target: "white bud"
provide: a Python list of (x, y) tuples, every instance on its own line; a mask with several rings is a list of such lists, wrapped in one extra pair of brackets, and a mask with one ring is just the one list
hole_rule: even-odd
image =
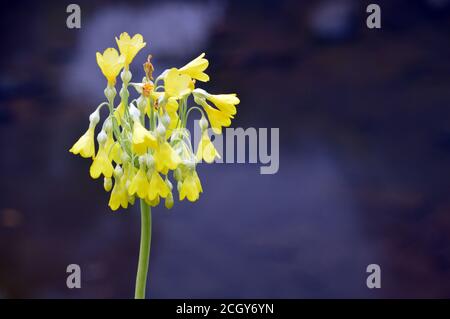
[(121, 157), (122, 162), (125, 163), (129, 162), (130, 158), (130, 157), (126, 152), (122, 152)]
[(112, 120), (110, 117), (106, 119), (104, 123), (104, 130), (107, 132), (111, 132), (113, 127)]
[(146, 165), (146, 161), (147, 161), (146, 155), (142, 155), (138, 157), (139, 164), (142, 168), (143, 167)]
[(166, 133), (166, 129), (164, 125), (163, 126), (162, 121), (159, 121), (158, 126), (157, 124), (156, 132), (159, 137), (165, 139)]
[(120, 178), (122, 176), (123, 172), (123, 171), (120, 165), (116, 165), (115, 169), (114, 170), (114, 175), (118, 178)]
[(91, 125), (93, 126), (97, 125), (100, 120), (100, 113), (98, 108), (97, 110), (96, 110), (92, 113), (90, 114), (89, 119)]
[(199, 125), (202, 131), (205, 131), (208, 127), (209, 126), (208, 122), (204, 116), (203, 115), (199, 121)]
[(116, 95), (117, 91), (116, 91), (115, 87), (111, 86), (107, 86), (107, 87), (104, 91), (104, 93), (108, 100), (109, 101), (113, 100)]
[(193, 94), (196, 95), (198, 95), (205, 98), (206, 97), (208, 96), (208, 93), (204, 90), (200, 88), (197, 88), (193, 90)]
[(154, 162), (154, 158), (151, 154), (147, 154), (146, 159), (146, 163), (147, 167), (151, 168), (152, 166), (153, 168)]
[(158, 105), (162, 107), (163, 106), (167, 103), (166, 102), (165, 96), (163, 93), (158, 99)]
[(140, 115), (141, 114), (140, 112), (133, 103), (130, 103), (129, 109), (130, 115), (134, 121), (139, 121)]
[(137, 100), (138, 107), (141, 112), (145, 112), (144, 111), (147, 105), (147, 102), (145, 97), (141, 95)]
[(170, 122), (170, 117), (167, 112), (164, 112), (160, 119), (161, 119), (162, 124), (167, 128), (169, 126)]
[(97, 140), (100, 145), (102, 145), (106, 142), (107, 138), (107, 135), (105, 131), (103, 129), (97, 136)]
[(132, 77), (132, 75), (130, 71), (124, 69), (121, 73), (121, 78), (124, 83), (129, 83)]

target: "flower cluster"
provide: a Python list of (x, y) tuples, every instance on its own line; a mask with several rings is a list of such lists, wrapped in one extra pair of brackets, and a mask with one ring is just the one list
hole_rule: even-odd
[[(203, 53), (183, 67), (167, 69), (154, 80), (151, 54), (143, 65), (145, 75), (141, 82), (131, 82), (132, 76), (129, 67), (136, 55), (146, 44), (139, 33), (131, 37), (126, 33), (122, 33), (116, 40), (119, 52), (114, 48), (108, 48), (102, 54), (98, 52), (96, 56), (98, 65), (107, 80), (107, 86), (104, 92), (107, 101), (100, 104), (89, 117), (89, 127), (69, 151), (85, 158), (92, 158), (89, 175), (95, 180), (103, 175), (105, 191), (111, 192), (109, 205), (112, 210), (134, 204), (136, 196), (151, 206), (156, 206), (164, 198), (166, 208), (170, 208), (174, 205), (173, 185), (169, 178), (170, 173), (176, 182), (179, 200), (196, 201), (203, 190), (196, 168), (197, 163), (204, 161), (210, 163), (220, 156), (211, 141), (208, 132), (209, 125), (216, 134), (220, 134), (223, 127), (229, 126), (236, 112), (236, 105), (240, 102), (235, 94), (211, 94), (200, 88), (196, 88), (197, 81), (204, 82), (209, 81), (209, 77), (205, 72), (209, 64)], [(199, 123), (203, 133), (195, 154), (192, 147), (190, 133), (186, 128), (188, 117), (193, 109), (202, 113)], [(103, 107), (107, 107), (109, 111), (96, 138), (98, 143), (97, 152), (95, 144), (95, 130), (100, 121), (100, 112)], [(120, 101), (116, 104), (116, 80), (119, 74), (123, 85), (119, 91)], [(136, 90), (138, 98), (131, 100), (128, 89), (131, 85)], [(190, 95), (197, 105), (188, 106)]]

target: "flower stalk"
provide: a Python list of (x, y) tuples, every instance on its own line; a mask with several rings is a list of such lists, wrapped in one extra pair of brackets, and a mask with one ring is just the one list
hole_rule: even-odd
[(150, 253), (152, 228), (152, 222), (151, 209), (149, 205), (147, 205), (145, 201), (141, 199), (140, 201), (141, 217), (141, 228), (140, 247), (138, 264), (136, 280), (135, 291), (135, 299), (145, 299), (146, 287)]

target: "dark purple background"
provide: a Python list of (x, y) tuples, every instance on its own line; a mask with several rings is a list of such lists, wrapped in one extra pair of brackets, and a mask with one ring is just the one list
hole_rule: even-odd
[[(211, 82), (204, 87), (213, 92), (237, 92), (241, 99), (234, 127), (280, 127), (280, 169), (277, 175), (259, 175), (259, 165), (241, 164), (202, 165), (199, 169), (205, 192), (197, 203), (177, 203), (169, 213), (162, 207), (155, 208), (148, 295), (152, 298), (182, 298), (243, 297), (251, 298), (450, 297), (450, 1), (375, 1), (382, 6), (382, 30), (367, 30), (365, 7), (362, 1), (154, 1), (78, 1), (82, 9), (82, 29), (66, 29), (65, 1), (3, 1), (0, 10), (1, 36), (0, 65), (0, 298), (128, 298), (133, 296), (139, 240), (139, 208), (112, 213), (107, 206), (108, 196), (103, 190), (101, 181), (92, 181), (88, 175), (89, 161), (74, 156), (67, 151), (87, 127), (87, 116), (102, 99), (104, 80), (95, 62), (95, 52), (114, 45), (113, 37), (123, 31), (143, 33), (148, 45), (136, 58), (135, 81), (143, 75), (140, 66), (148, 53), (153, 53), (157, 73), (169, 66), (180, 66), (204, 50), (209, 55)], [(367, 264), (378, 263), (382, 270), (382, 289), (370, 290), (365, 286)], [(69, 290), (66, 286), (66, 265), (75, 263), (82, 267), (82, 289)]]

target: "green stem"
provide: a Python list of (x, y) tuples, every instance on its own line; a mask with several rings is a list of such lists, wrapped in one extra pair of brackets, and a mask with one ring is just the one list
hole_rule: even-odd
[(149, 263), (149, 259), (151, 242), (151, 229), (152, 223), (150, 206), (142, 199), (140, 200), (141, 214), (141, 233), (140, 246), (138, 266), (137, 272), (135, 294), (135, 299), (145, 299), (145, 292), (147, 279), (147, 275)]

